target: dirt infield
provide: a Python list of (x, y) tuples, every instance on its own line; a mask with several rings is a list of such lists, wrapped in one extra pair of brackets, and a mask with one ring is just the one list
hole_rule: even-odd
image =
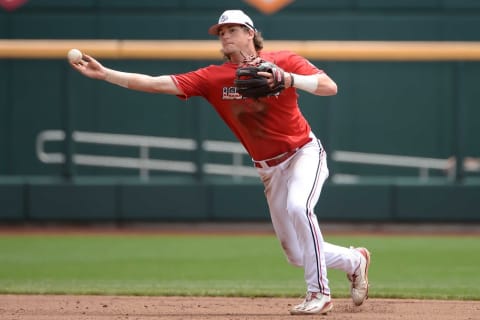
[(75, 296), (59, 295), (55, 296), (35, 295), (0, 295), (0, 319), (8, 320), (33, 319), (37, 320), (78, 319), (124, 320), (135, 319), (193, 319), (197, 320), (218, 319), (290, 319), (294, 318), (340, 320), (350, 319), (361, 320), (404, 320), (417, 319), (427, 320), (431, 319), (440, 320), (469, 320), (480, 319), (480, 301), (449, 301), (370, 299), (363, 306), (355, 307), (350, 300), (342, 299), (334, 299), (334, 310), (326, 316), (292, 316), (287, 312), (292, 305), (298, 303), (300, 299), (284, 298), (234, 298), (212, 297), (140, 297), (118, 296)]

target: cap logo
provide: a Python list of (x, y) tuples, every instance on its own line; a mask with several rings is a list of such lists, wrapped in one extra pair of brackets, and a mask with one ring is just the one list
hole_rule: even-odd
[(219, 20), (219, 23), (222, 23), (228, 20), (228, 16), (226, 15), (222, 15)]

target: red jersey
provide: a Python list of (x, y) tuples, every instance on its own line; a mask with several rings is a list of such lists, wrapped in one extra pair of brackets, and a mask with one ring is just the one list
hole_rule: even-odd
[[(299, 109), (296, 88), (288, 88), (284, 90), (277, 96), (264, 97), (257, 100), (243, 97), (236, 92), (236, 88), (234, 84), (235, 74), (238, 65), (230, 62), (226, 62), (221, 65), (212, 65), (187, 73), (172, 75), (172, 79), (185, 95), (179, 97), (185, 99), (194, 96), (202, 96), (211, 104), (243, 145), (254, 160), (265, 160), (304, 145), (311, 140), (309, 136), (311, 128)], [(260, 57), (281, 67), (284, 71), (304, 75), (324, 73), (304, 58), (290, 51), (278, 51), (276, 52), (261, 52)]]

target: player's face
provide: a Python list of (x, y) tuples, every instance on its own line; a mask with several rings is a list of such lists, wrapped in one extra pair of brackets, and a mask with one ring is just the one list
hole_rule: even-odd
[(249, 31), (241, 25), (228, 25), (220, 27), (218, 35), (222, 45), (223, 51), (225, 55), (229, 55), (237, 53), (241, 51), (245, 52), (248, 51), (249, 43), (253, 37)]

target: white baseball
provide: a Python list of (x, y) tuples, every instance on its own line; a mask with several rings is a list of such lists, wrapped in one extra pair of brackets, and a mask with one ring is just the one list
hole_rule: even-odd
[(68, 60), (72, 63), (77, 63), (81, 61), (83, 55), (81, 51), (77, 49), (70, 49), (68, 53)]

